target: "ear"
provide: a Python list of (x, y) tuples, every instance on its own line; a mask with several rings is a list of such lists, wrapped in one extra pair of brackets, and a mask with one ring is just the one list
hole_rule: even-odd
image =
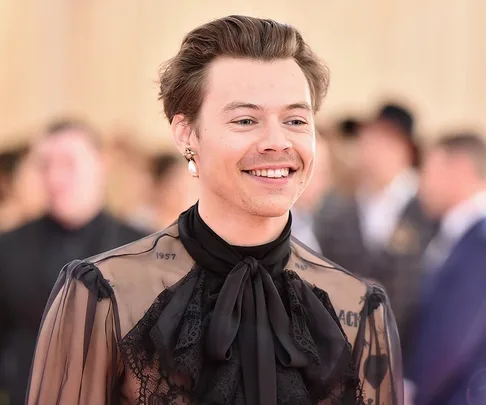
[(188, 147), (196, 151), (196, 142), (194, 142), (195, 134), (191, 125), (189, 125), (184, 115), (180, 114), (176, 114), (173, 118), (171, 125), (174, 140), (177, 148), (182, 155)]

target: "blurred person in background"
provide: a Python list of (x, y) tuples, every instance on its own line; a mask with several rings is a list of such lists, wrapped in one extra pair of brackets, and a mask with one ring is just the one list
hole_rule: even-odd
[(40, 177), (33, 163), (33, 155), (30, 150), (29, 146), (24, 146), (0, 153), (0, 232), (5, 232), (14, 228), (40, 215), (45, 207), (45, 194), (42, 186)]
[[(312, 235), (318, 235), (322, 241), (322, 230), (334, 226), (335, 217), (341, 213), (343, 205), (348, 205), (353, 198), (358, 177), (357, 161), (358, 143), (358, 139), (359, 133), (362, 123), (354, 117), (349, 116), (337, 121), (328, 128), (321, 128), (320, 133), (324, 135), (328, 146), (328, 150), (326, 155), (328, 158), (328, 177), (324, 181), (327, 185), (325, 192), (321, 197), (317, 207), (313, 212), (313, 224)], [(318, 245), (316, 251), (321, 252), (320, 242), (316, 238)]]
[(357, 186), (359, 170), (358, 171), (359, 135), (363, 124), (360, 119), (354, 116), (346, 116), (333, 123), (330, 128), (323, 130), (329, 145), (330, 151), (330, 162), (332, 175), (331, 190), (332, 195), (345, 198), (353, 196)]
[(411, 393), (414, 405), (481, 405), (486, 403), (486, 191), (486, 143), (480, 136), (473, 133), (458, 133), (440, 139), (430, 150), (425, 159), (419, 194), (424, 207), (430, 215), (440, 220), (439, 230), (427, 249), (424, 261), (425, 271), (418, 318), (410, 357), (405, 359), (407, 374), (415, 389)]
[(165, 228), (174, 222), (182, 212), (187, 209), (197, 201), (198, 193), (198, 183), (188, 173), (184, 159), (174, 153), (166, 152), (150, 158), (149, 168), (151, 176), (151, 182), (148, 186), (146, 202), (136, 208), (134, 212), (128, 216), (130, 224), (146, 231), (154, 232)]
[[(145, 204), (149, 198), (153, 184), (150, 167), (151, 150), (143, 146), (138, 140), (142, 137), (135, 131), (125, 131), (114, 131), (110, 133), (107, 140), (104, 144), (104, 156), (106, 156), (107, 166), (107, 180), (105, 188), (106, 192), (106, 206), (111, 214), (125, 222), (131, 223), (131, 218), (137, 209)], [(137, 213), (137, 217), (141, 216)]]
[(35, 154), (47, 196), (48, 204), (47, 214), (0, 236), (0, 385), (10, 397), (10, 405), (19, 405), (24, 403), (31, 362), (43, 310), (62, 266), (69, 261), (77, 258), (82, 259), (140, 238), (143, 234), (115, 220), (103, 209), (104, 199), (105, 172), (104, 161), (100, 143), (92, 129), (84, 123), (66, 120), (53, 123), (35, 146)]
[(425, 214), (416, 196), (418, 185), (418, 175), (414, 166), (417, 160), (417, 150), (414, 140), (414, 120), (412, 114), (403, 106), (391, 103), (383, 106), (372, 120), (361, 127), (359, 137), (359, 182), (353, 198), (336, 205), (332, 216), (322, 212), (316, 218), (315, 230), (323, 255), (356, 274), (379, 282), (389, 294), (401, 337), (403, 354), (407, 355), (411, 322), (415, 313), (416, 300), (420, 279), (420, 263), (423, 253), (435, 230), (435, 225)]
[(323, 135), (316, 131), (316, 141), (315, 164), (313, 174), (308, 184), (292, 208), (292, 234), (298, 239), (316, 252), (320, 253), (320, 248), (314, 232), (314, 216), (329, 188), (331, 175), (330, 170), (330, 155), (328, 142)]

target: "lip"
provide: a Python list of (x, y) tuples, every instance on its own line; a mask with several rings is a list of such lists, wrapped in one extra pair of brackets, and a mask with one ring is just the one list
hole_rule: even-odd
[(298, 170), (298, 167), (293, 164), (288, 163), (290, 164), (278, 164), (257, 166), (246, 169), (243, 171), (260, 170), (272, 170), (283, 169), (288, 168), (294, 171)]

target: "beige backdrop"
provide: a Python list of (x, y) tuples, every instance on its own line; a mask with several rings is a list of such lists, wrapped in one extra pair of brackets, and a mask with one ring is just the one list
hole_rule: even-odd
[(421, 132), (429, 137), (447, 126), (468, 123), (486, 128), (486, 81), (483, 77), (486, 71), (486, 1), (478, 0), (156, 0), (0, 0), (0, 146), (17, 141), (53, 115), (73, 113), (87, 117), (106, 131), (116, 128), (132, 128), (138, 132), (139, 139), (145, 146), (160, 145), (168, 138), (167, 126), (158, 103), (156, 81), (159, 64), (175, 53), (184, 34), (196, 25), (227, 14), (239, 13), (273, 18), (296, 25), (320, 56), (326, 60), (332, 71), (331, 89), (319, 119), (347, 112), (365, 113), (384, 96), (400, 96), (412, 102), (419, 112)]

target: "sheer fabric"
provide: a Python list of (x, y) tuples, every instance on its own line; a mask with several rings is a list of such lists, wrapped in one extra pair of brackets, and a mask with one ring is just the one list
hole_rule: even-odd
[[(27, 401), (28, 405), (67, 404), (251, 404), (365, 404), (403, 404), (400, 350), (396, 327), (386, 296), (381, 288), (360, 280), (309, 250), (284, 232), (278, 244), (288, 246), (283, 269), (275, 271), (279, 264), (243, 257), (237, 270), (232, 262), (226, 273), (252, 279), (247, 288), (264, 288), (264, 301), (253, 318), (244, 310), (239, 311), (226, 300), (236, 294), (224, 294), (223, 288), (236, 291), (242, 308), (245, 301), (258, 302), (258, 292), (239, 294), (234, 282), (227, 284), (228, 274), (219, 272), (214, 263), (208, 263), (185, 242), (180, 220), (163, 232), (88, 260), (71, 262), (62, 271), (45, 312), (34, 359)], [(205, 236), (202, 248), (226, 243), (215, 235)], [(235, 313), (242, 313), (239, 326), (235, 324)], [(266, 308), (269, 316), (261, 320), (262, 308)], [(221, 252), (222, 245), (212, 252)]]

